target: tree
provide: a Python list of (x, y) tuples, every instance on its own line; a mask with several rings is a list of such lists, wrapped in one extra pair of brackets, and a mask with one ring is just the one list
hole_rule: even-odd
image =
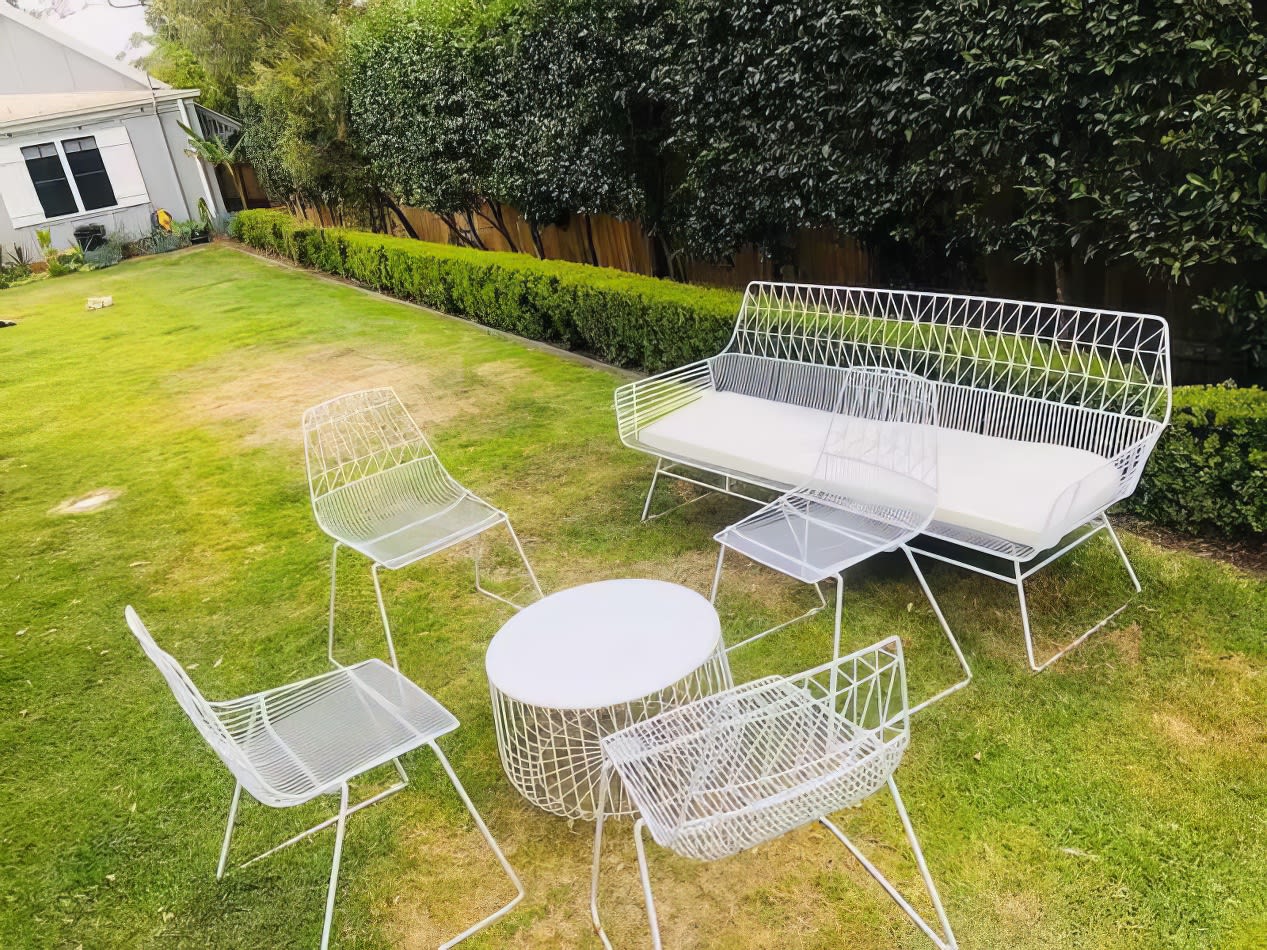
[(229, 147), (219, 136), (207, 137), (200, 136), (189, 126), (182, 123), (177, 123), (187, 137), (186, 154), (203, 161), (215, 167), (223, 168), (233, 183), (242, 208), (247, 208), (245, 190), (237, 167), (239, 147), (241, 143), (240, 139), (233, 147)]

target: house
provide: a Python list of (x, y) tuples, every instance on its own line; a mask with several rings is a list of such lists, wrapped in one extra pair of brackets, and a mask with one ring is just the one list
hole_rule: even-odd
[[(19, 243), (34, 251), (37, 229), (51, 229), (54, 247), (72, 246), (74, 229), (85, 224), (102, 224), (109, 233), (132, 239), (150, 232), (152, 211), (163, 207), (177, 220), (198, 219), (200, 199), (217, 216), (227, 209), (214, 169), (186, 153), (187, 136), (180, 128), (181, 122), (203, 134), (205, 111), (196, 106), (197, 90), (171, 88), (0, 0), (0, 251)], [(212, 113), (209, 117), (219, 123), (231, 121)]]

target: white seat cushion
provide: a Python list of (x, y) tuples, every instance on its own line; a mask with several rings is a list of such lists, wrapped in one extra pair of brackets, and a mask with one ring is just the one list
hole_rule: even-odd
[[(1085, 517), (1114, 498), (1118, 485), (1117, 471), (1096, 453), (1049, 443), (1020, 442), (953, 429), (938, 430), (939, 502), (933, 521), (995, 537), (1037, 550), (1052, 546)], [(824, 446), (832, 413), (728, 392), (707, 392), (695, 401), (643, 428), (638, 435), (639, 442), (652, 450), (709, 469), (723, 469), (752, 476), (759, 482), (790, 489), (809, 480)], [(1046, 523), (1058, 498), (1073, 484), (1092, 475), (1076, 511), (1063, 512), (1052, 527)]]

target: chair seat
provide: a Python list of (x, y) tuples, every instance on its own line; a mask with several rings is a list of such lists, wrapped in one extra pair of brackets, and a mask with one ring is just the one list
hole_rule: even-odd
[[(314, 505), (320, 526), (332, 537), (389, 569), (404, 567), (447, 547), (479, 534), (507, 518), (502, 511), (456, 485), (451, 493), (441, 494), (404, 482), (409, 472), (403, 467), (398, 470), (362, 480), (319, 498)], [(366, 503), (365, 495), (373, 495), (372, 503)], [(385, 483), (396, 482), (386, 491)]]
[(908, 541), (918, 532), (918, 527), (895, 522), (864, 510), (851, 510), (817, 500), (811, 494), (791, 493), (775, 500), (753, 514), (716, 534), (715, 540), (755, 561), (806, 583), (816, 583), (872, 556)]
[(264, 803), (279, 807), (297, 804), (337, 788), (341, 783), (456, 729), (459, 722), (439, 702), (381, 660), (372, 659), (300, 682), (228, 702), (211, 704), (263, 784), (266, 795), (255, 794)]
[(861, 728), (801, 686), (773, 676), (706, 697), (630, 727), (603, 740), (604, 751), (657, 842), (686, 857), (710, 861), (742, 851), (865, 799), (879, 789), (899, 765), (907, 740), (906, 734), (882, 741), (877, 732)]

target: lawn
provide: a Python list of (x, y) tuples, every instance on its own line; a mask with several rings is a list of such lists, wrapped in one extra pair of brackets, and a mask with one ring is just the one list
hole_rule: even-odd
[[(706, 591), (715, 554), (712, 533), (747, 509), (736, 500), (708, 499), (645, 525), (637, 519), (653, 463), (618, 444), (610, 399), (619, 374), (217, 246), (1, 291), (0, 366), (0, 947), (312, 947), (320, 934), (332, 832), (215, 882), (214, 867), (234, 782), (190, 725), (122, 622), (130, 602), (210, 698), (226, 698), (323, 671), (329, 548), (309, 510), (298, 421), (304, 406), (358, 387), (395, 385), (456, 477), (510, 513), (547, 591), (592, 579), (626, 576), (669, 578)], [(972, 686), (917, 717), (898, 780), (963, 948), (1262, 948), (1267, 942), (1267, 585), (1261, 577), (1124, 535), (1145, 590), (1107, 631), (1038, 677), (1026, 670), (1012, 589), (942, 566), (928, 576), (975, 669)], [(463, 727), (441, 742), (527, 886), (527, 900), (469, 947), (597, 948), (587, 917), (591, 826), (568, 823), (530, 808), (505, 781), (496, 753), (482, 651), (510, 610), (473, 593), (470, 561), (454, 553), (385, 578), (402, 670), (452, 708)], [(929, 945), (825, 830), (808, 829), (724, 862), (702, 866), (651, 850), (666, 947), (922, 948)], [(334, 931), (339, 947), (433, 947), (509, 898), (511, 892), (433, 759), (423, 751), (406, 759), (412, 788), (350, 819)], [(858, 647), (892, 631), (905, 636), (914, 697), (954, 675), (951, 657), (907, 569), (894, 558), (852, 572), (846, 586), (846, 641)], [(1031, 602), (1040, 629), (1054, 636), (1081, 629), (1126, 598), (1128, 583), (1102, 538), (1039, 578)], [(808, 590), (730, 558), (720, 607), (728, 635), (737, 636), (804, 608)], [(603, 899), (610, 934), (621, 948), (647, 945), (628, 823), (612, 826)], [(826, 612), (735, 655), (736, 678), (798, 670), (826, 659), (831, 627)], [(840, 820), (913, 897), (919, 880), (890, 805), (879, 797)], [(339, 627), (345, 653), (384, 654), (367, 569), (349, 556), (341, 573)], [(244, 805), (234, 854), (246, 858), (330, 812), (330, 801), (287, 812)], [(93, 513), (65, 514), (57, 506), (101, 488), (120, 494)], [(500, 551), (496, 581), (512, 591), (518, 582), (509, 550)], [(113, 309), (85, 313), (85, 297), (113, 293)]]

